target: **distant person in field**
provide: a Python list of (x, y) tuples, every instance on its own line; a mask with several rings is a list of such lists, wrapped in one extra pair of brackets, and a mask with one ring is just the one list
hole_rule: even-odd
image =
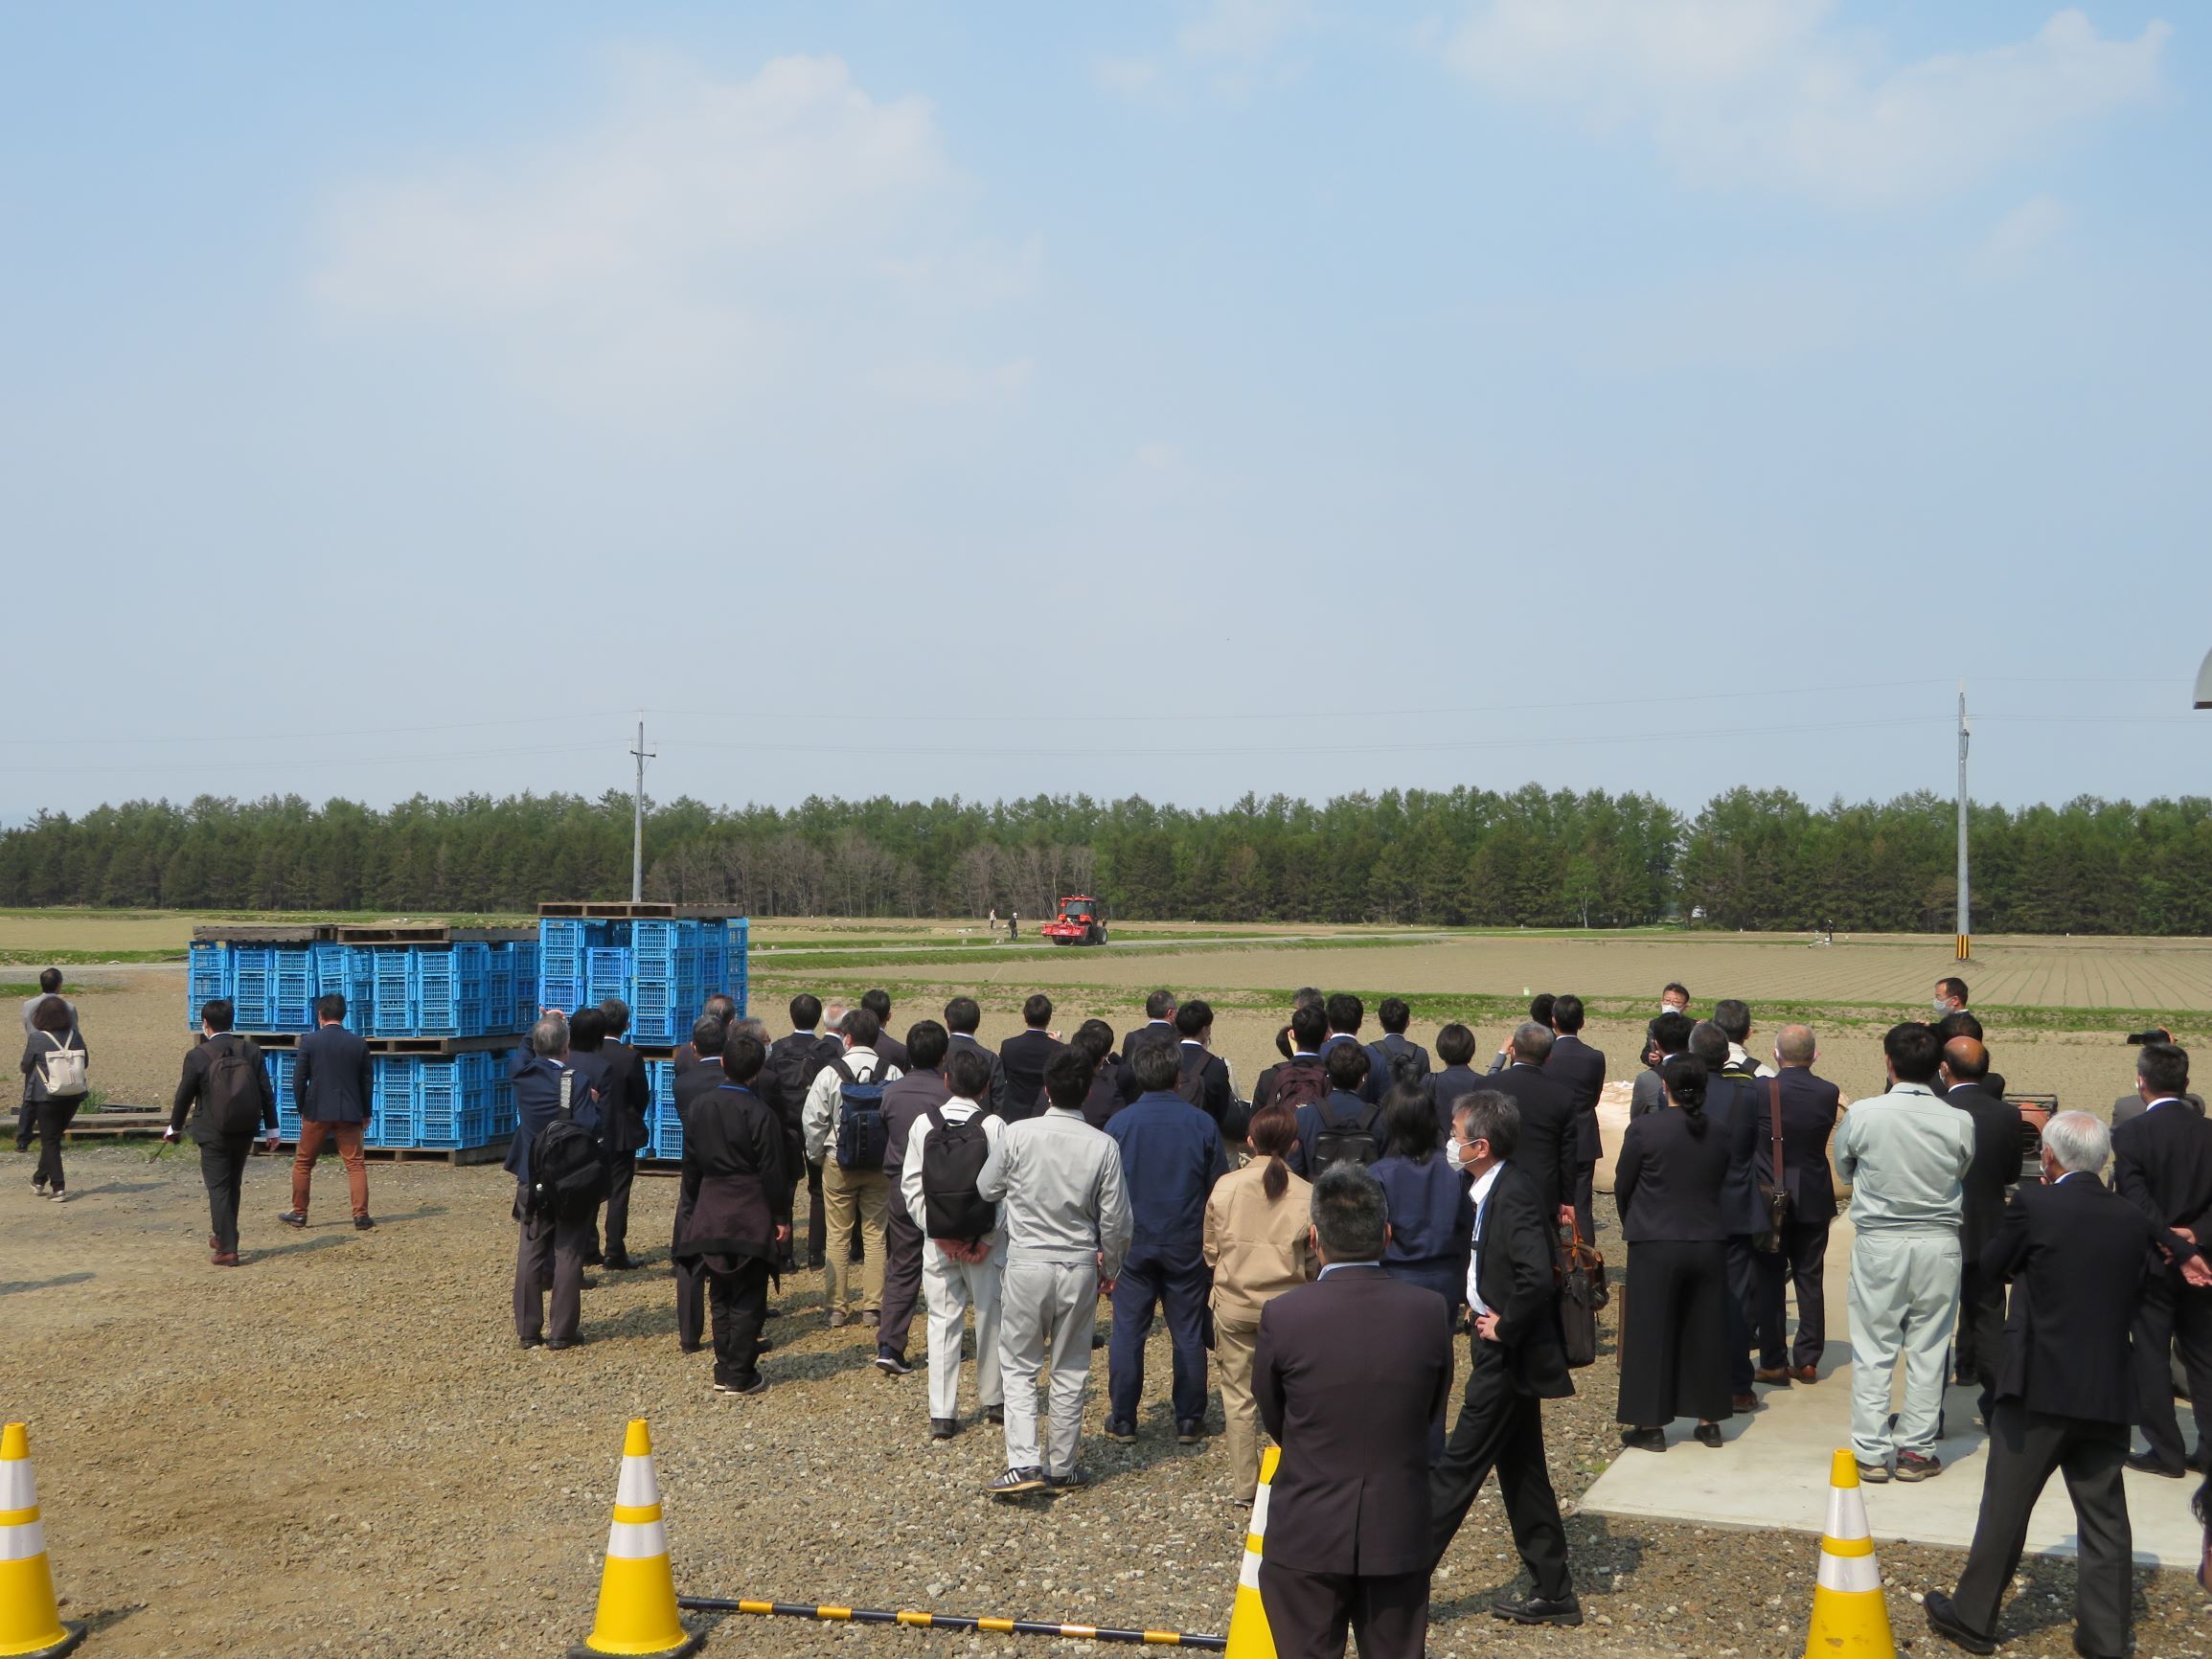
[(234, 1007), (228, 999), (213, 999), (202, 1007), (202, 1042), (187, 1054), (163, 1141), (174, 1144), (191, 1115), (191, 1132), (200, 1150), (201, 1170), (210, 1203), (212, 1262), (218, 1267), (234, 1267), (239, 1264), (238, 1220), (244, 1170), (258, 1127), (273, 1154), (279, 1139), (277, 1105), (262, 1050), (250, 1037), (233, 1034)]
[(985, 1046), (976, 1036), (981, 1021), (980, 1006), (973, 997), (959, 994), (945, 1005), (944, 1021), (949, 1034), (948, 1055), (965, 1051), (974, 1051), (985, 1059), (990, 1074), (988, 1088), (983, 1103), (992, 1116), (1004, 1119), (1009, 1086), (999, 1055)]
[[(35, 1029), (34, 1015), (41, 1004), (49, 997), (59, 997), (64, 979), (62, 971), (55, 966), (40, 970), (37, 981), (38, 992), (26, 999), (23, 1006), (23, 1022), (27, 1036)], [(78, 1026), (79, 1012), (75, 1003), (62, 997), (63, 1005), (69, 1015), (73, 1030)]]
[(41, 1149), (33, 1179), (34, 1194), (58, 1203), (66, 1201), (65, 1176), (61, 1157), (62, 1135), (88, 1095), (86, 1080), (88, 1051), (67, 1002), (56, 994), (39, 1001), (21, 1061), (26, 1117), (18, 1130), (17, 1150), (23, 1150), (34, 1123)]
[[(1942, 1467), (1934, 1447), (1960, 1284), (1963, 1182), (1974, 1151), (1973, 1120), (1935, 1097), (1932, 1085), (1941, 1059), (1933, 1034), (1926, 1024), (1910, 1023), (1891, 1028), (1883, 1043), (1890, 1091), (1857, 1102), (1845, 1113), (1835, 1140), (1835, 1167), (1854, 1188), (1850, 1215), (1856, 1232), (1849, 1282), (1849, 1315), (1854, 1362), (1852, 1437), (1861, 1481), (1885, 1482), (1893, 1478), (1912, 1482), (1936, 1476)], [(1900, 1352), (1905, 1359), (1905, 1391), (1892, 1429), (1891, 1382)]]
[(372, 1229), (363, 1142), (373, 1113), (372, 1059), (366, 1041), (344, 1025), (348, 1007), (343, 996), (334, 992), (322, 996), (316, 1004), (317, 1029), (299, 1040), (291, 1086), (301, 1124), (291, 1180), (291, 1208), (278, 1218), (294, 1229), (307, 1226), (314, 1165), (325, 1145), (334, 1142), (347, 1181), (354, 1228), (364, 1231)]
[(1587, 1242), (1595, 1240), (1594, 1169), (1604, 1149), (1596, 1110), (1606, 1082), (1606, 1056), (1581, 1038), (1586, 1013), (1582, 997), (1564, 993), (1555, 998), (1550, 1022), (1556, 1038), (1543, 1071), (1567, 1088), (1576, 1120), (1576, 1154), (1572, 1202), (1575, 1210), (1577, 1235)]
[(1041, 1109), (1044, 1070), (1062, 1046), (1057, 1032), (1050, 1030), (1054, 1007), (1049, 997), (1040, 992), (1030, 995), (1023, 1006), (1024, 1031), (1003, 1041), (998, 1051), (1002, 1076), (1005, 1080), (1004, 1116), (1014, 1121), (1034, 1115)]
[(1685, 1014), (1671, 1010), (1651, 1021), (1648, 1035), (1648, 1054), (1657, 1055), (1656, 1062), (1647, 1059), (1647, 1068), (1635, 1078), (1631, 1085), (1630, 1113), (1631, 1120), (1662, 1107), (1666, 1102), (1660, 1074), (1666, 1059), (1688, 1053), (1695, 1023)]
[(875, 1365), (888, 1375), (902, 1376), (912, 1373), (905, 1352), (915, 1308), (924, 1292), (925, 1241), (920, 1216), (913, 1214), (905, 1195), (904, 1177), (917, 1124), (952, 1097), (946, 1074), (949, 1037), (945, 1026), (934, 1020), (922, 1020), (910, 1027), (905, 1045), (909, 1062), (898, 1079), (885, 1087), (883, 1102), (886, 1134), (884, 1171), (888, 1187), (883, 1289)]
[(1955, 1381), (1980, 1385), (1979, 1411), (1986, 1424), (1995, 1398), (1996, 1373), (2004, 1353), (2005, 1296), (2003, 1280), (1981, 1272), (1980, 1254), (1995, 1236), (2020, 1168), (2023, 1123), (2018, 1107), (1988, 1092), (1983, 1084), (1989, 1063), (1986, 1047), (1972, 1037), (1959, 1036), (1945, 1044), (1937, 1089), (1951, 1106), (1966, 1113), (1973, 1125), (1974, 1151), (1963, 1181), (1962, 1276), (1953, 1361)]
[(1791, 1213), (1780, 1251), (1761, 1258), (1762, 1293), (1779, 1320), (1783, 1305), (1785, 1278), (1794, 1288), (1799, 1318), (1790, 1363), (1794, 1382), (1814, 1383), (1825, 1348), (1824, 1261), (1836, 1205), (1828, 1148), (1841, 1106), (1838, 1086), (1813, 1074), (1819, 1052), (1812, 1028), (1795, 1023), (1780, 1028), (1773, 1046), (1782, 1124), (1785, 1185), (1791, 1197)]

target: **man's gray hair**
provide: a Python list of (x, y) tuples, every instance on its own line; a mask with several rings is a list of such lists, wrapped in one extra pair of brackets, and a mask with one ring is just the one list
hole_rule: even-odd
[(568, 1021), (558, 1013), (543, 1015), (531, 1029), (531, 1041), (533, 1053), (539, 1057), (558, 1058), (569, 1046)]
[(1705, 1064), (1709, 1071), (1718, 1071), (1729, 1058), (1729, 1040), (1725, 1033), (1712, 1021), (1700, 1021), (1691, 1032), (1688, 1053)]
[(2042, 1146), (2048, 1149), (2064, 1172), (2101, 1173), (2110, 1154), (2110, 1131), (2101, 1120), (2087, 1111), (2064, 1111), (2051, 1118), (2042, 1130)]
[(1364, 1167), (1355, 1163), (1340, 1163), (1324, 1171), (1313, 1184), (1309, 1213), (1329, 1261), (1380, 1261), (1386, 1245), (1387, 1201), (1381, 1185)]
[(1549, 1027), (1532, 1020), (1522, 1024), (1513, 1033), (1512, 1045), (1516, 1059), (1541, 1066), (1547, 1060), (1555, 1040), (1555, 1034)]
[(1516, 1101), (1497, 1090), (1479, 1090), (1461, 1098), (1454, 1108), (1454, 1120), (1463, 1141), (1471, 1145), (1477, 1140), (1488, 1141), (1493, 1158), (1501, 1161), (1512, 1158), (1517, 1147), (1521, 1123)]
[(760, 1041), (764, 1049), (771, 1045), (772, 1040), (767, 1026), (759, 1018), (747, 1017), (734, 1022), (729, 1029), (730, 1034), (735, 1035), (740, 1034), (751, 1036)]

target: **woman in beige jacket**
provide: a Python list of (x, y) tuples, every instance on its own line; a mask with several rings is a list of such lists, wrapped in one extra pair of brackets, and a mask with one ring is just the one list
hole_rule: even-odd
[(1295, 1113), (1288, 1107), (1269, 1103), (1253, 1114), (1246, 1138), (1254, 1160), (1222, 1177), (1211, 1191), (1204, 1215), (1203, 1255), (1214, 1274), (1211, 1301), (1215, 1330), (1215, 1362), (1223, 1400), (1226, 1450), (1237, 1502), (1249, 1504), (1255, 1495), (1260, 1464), (1258, 1413), (1252, 1393), (1253, 1354), (1262, 1309), (1270, 1299), (1308, 1281), (1313, 1273), (1309, 1242), (1311, 1183), (1289, 1171), (1284, 1157), (1298, 1139)]

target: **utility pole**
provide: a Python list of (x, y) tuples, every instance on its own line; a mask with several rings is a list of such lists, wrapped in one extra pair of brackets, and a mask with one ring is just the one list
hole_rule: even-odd
[(642, 901), (642, 866), (644, 777), (646, 761), (656, 757), (645, 748), (645, 729), (642, 715), (638, 724), (636, 747), (631, 752), (636, 761), (635, 783), (633, 798), (633, 864), (631, 899), (633, 903)]
[(1958, 708), (1957, 858), (1956, 960), (1964, 962), (1972, 958), (1970, 890), (1968, 765), (1970, 737), (1965, 681), (1960, 682)]

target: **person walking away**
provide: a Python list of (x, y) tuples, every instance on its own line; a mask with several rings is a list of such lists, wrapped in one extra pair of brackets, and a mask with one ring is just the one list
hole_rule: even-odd
[[(2074, 1649), (2087, 1659), (2119, 1659), (2129, 1651), (2132, 1537), (2122, 1475), (2137, 1403), (2130, 1339), (2146, 1282), (2162, 1271), (2152, 1220), (2104, 1186), (2099, 1176), (2109, 1151), (2107, 1128), (2087, 1112), (2058, 1113), (2043, 1129), (2041, 1157), (2045, 1184), (2018, 1189), (1982, 1258), (1984, 1271), (2014, 1285), (1979, 1514), (1965, 1568), (1952, 1594), (1928, 1593), (1923, 1605), (1931, 1631), (1971, 1653), (1993, 1654), (2000, 1602), (2020, 1563), (2032, 1511), (2053, 1473), (2062, 1471), (2076, 1516), (2079, 1550)], [(2212, 1284), (2201, 1259), (2191, 1259), (2197, 1276)]]
[(606, 1076), (604, 1099), (604, 1133), (609, 1171), (608, 1196), (605, 1207), (604, 1263), (612, 1271), (629, 1271), (637, 1266), (627, 1251), (629, 1207), (638, 1152), (650, 1144), (649, 1122), (651, 1097), (643, 1060), (634, 1048), (622, 1040), (629, 1029), (630, 1011), (624, 1000), (608, 996), (599, 1007), (605, 1033), (600, 1051), (605, 1062)]
[(819, 1072), (808, 1096), (804, 1119), (809, 1164), (822, 1163), (825, 1213), (830, 1247), (826, 1254), (825, 1278), (829, 1326), (837, 1329), (849, 1323), (852, 1273), (844, 1243), (858, 1219), (862, 1251), (860, 1290), (862, 1322), (872, 1329), (879, 1325), (888, 1186), (883, 1168), (888, 1137), (882, 1110), (882, 1089), (901, 1074), (879, 1060), (874, 1046), (878, 1034), (875, 1015), (862, 1008), (848, 1011), (842, 1022), (843, 1054)]
[(1786, 1275), (1794, 1293), (1798, 1317), (1790, 1357), (1791, 1376), (1799, 1383), (1817, 1382), (1825, 1346), (1824, 1261), (1836, 1210), (1836, 1194), (1828, 1149), (1840, 1107), (1838, 1086), (1813, 1074), (1818, 1056), (1815, 1034), (1808, 1026), (1793, 1024), (1780, 1028), (1772, 1049), (1777, 1075), (1767, 1086), (1779, 1095), (1783, 1138), (1785, 1182), (1792, 1203), (1781, 1251), (1760, 1264), (1774, 1280), (1766, 1292), (1778, 1307), (1784, 1294), (1780, 1280)]
[[(1963, 1182), (1974, 1147), (1973, 1120), (1936, 1098), (1931, 1087), (1939, 1058), (1935, 1037), (1925, 1023), (1894, 1026), (1883, 1038), (1890, 1090), (1846, 1110), (1834, 1146), (1836, 1170), (1854, 1186), (1850, 1216), (1856, 1230), (1847, 1292), (1853, 1356), (1852, 1435), (1861, 1481), (1878, 1483), (1894, 1478), (1909, 1482), (1931, 1478), (1942, 1469), (1934, 1448), (1959, 1289)], [(1905, 1388), (1893, 1429), (1889, 1406), (1893, 1375), (1901, 1352), (1905, 1361)]]
[(1766, 1136), (1770, 1102), (1746, 1062), (1736, 1062), (1732, 1044), (1720, 1025), (1707, 1020), (1694, 1029), (1689, 1052), (1707, 1069), (1704, 1115), (1728, 1149), (1731, 1157), (1721, 1198), (1725, 1228), (1728, 1290), (1725, 1345), (1733, 1411), (1741, 1415), (1760, 1409), (1754, 1381), (1789, 1385), (1788, 1351), (1782, 1308), (1776, 1304), (1769, 1312), (1762, 1306), (1759, 1245), (1771, 1221), (1759, 1196), (1754, 1162)]
[[(1052, 1061), (1046, 1073), (1047, 1111), (1006, 1127), (976, 1180), (978, 1196), (1001, 1206), (1008, 1245), (1001, 1281), (1000, 1352), (1008, 1467), (986, 1489), (1000, 1498), (1083, 1484), (1078, 1457), (1099, 1289), (1113, 1286), (1131, 1239), (1132, 1221), (1116, 1144), (1083, 1121), (1082, 1107), (1094, 1075), (1088, 1055), (1072, 1047)], [(1050, 1368), (1049, 1450), (1040, 1452), (1035, 1378), (1044, 1364)]]
[(1427, 1446), (1430, 1427), (1445, 1412), (1453, 1377), (1449, 1332), (1429, 1290), (1392, 1280), (1380, 1266), (1389, 1233), (1383, 1192), (1368, 1169), (1348, 1162), (1332, 1167), (1312, 1185), (1311, 1245), (1321, 1266), (1317, 1282), (1278, 1295), (1262, 1309), (1255, 1349), (1254, 1390), (1263, 1422), (1283, 1449), (1269, 1492), (1266, 1548), (1258, 1570), (1259, 1591), (1280, 1659), (1343, 1659), (1348, 1625), (1363, 1659), (1422, 1659), (1427, 1630), (1432, 1538)]
[[(1467, 1201), (1467, 1181), (1448, 1158), (1440, 1156), (1433, 1131), (1434, 1111), (1419, 1082), (1399, 1082), (1384, 1097), (1381, 1107), (1391, 1151), (1370, 1167), (1384, 1191), (1391, 1225), (1390, 1244), (1381, 1261), (1387, 1274), (1400, 1281), (1423, 1285), (1438, 1292), (1448, 1327), (1464, 1300), (1474, 1216)], [(1446, 1442), (1441, 1418), (1432, 1430), (1430, 1463), (1441, 1459)]]
[[(1389, 1130), (1380, 1104), (1368, 1101), (1359, 1091), (1367, 1085), (1369, 1056), (1364, 1046), (1350, 1040), (1329, 1049), (1322, 1063), (1332, 1088), (1326, 1097), (1297, 1107), (1299, 1139), (1288, 1159), (1293, 1171), (1314, 1180), (1335, 1163), (1349, 1161), (1371, 1167), (1389, 1150)], [(1433, 1146), (1432, 1134), (1424, 1139)]]
[(1587, 1012), (1580, 995), (1562, 994), (1555, 997), (1550, 1023), (1556, 1036), (1542, 1070), (1565, 1087), (1575, 1115), (1576, 1144), (1570, 1201), (1574, 1209), (1576, 1236), (1588, 1244), (1595, 1242), (1594, 1168), (1604, 1153), (1597, 1111), (1606, 1078), (1606, 1056), (1581, 1038)]
[(1709, 1072), (1701, 1060), (1687, 1055), (1671, 1057), (1660, 1071), (1667, 1105), (1630, 1123), (1616, 1157), (1615, 1197), (1627, 1248), (1628, 1293), (1620, 1329), (1620, 1375), (1616, 1411), (1624, 1446), (1659, 1453), (1667, 1450), (1666, 1426), (1680, 1414), (1697, 1416), (1696, 1440), (1711, 1448), (1723, 1443), (1719, 1423), (1732, 1412), (1726, 1356), (1726, 1224), (1722, 1204), (1730, 1150), (1704, 1113)]
[(900, 1181), (902, 1207), (924, 1233), (923, 1283), (929, 1317), (929, 1409), (931, 1441), (947, 1441), (959, 1432), (958, 1396), (963, 1332), (970, 1307), (975, 1321), (977, 1401), (988, 1420), (1003, 1422), (999, 1327), (1006, 1241), (997, 1205), (981, 1198), (975, 1182), (1006, 1129), (1004, 1120), (982, 1109), (992, 1073), (986, 1054), (971, 1047), (951, 1052), (946, 1059), (946, 1099), (931, 1107), (914, 1124)]
[(1458, 1420), (1430, 1478), (1431, 1567), (1438, 1566), (1488, 1474), (1494, 1468), (1516, 1548), (1532, 1578), (1532, 1595), (1494, 1602), (1493, 1615), (1521, 1625), (1579, 1625), (1584, 1620), (1568, 1570), (1566, 1539), (1543, 1445), (1542, 1400), (1572, 1397), (1554, 1270), (1551, 1228), (1533, 1182), (1512, 1165), (1518, 1111), (1508, 1097), (1486, 1090), (1459, 1102), (1446, 1163), (1472, 1180), (1465, 1200), (1476, 1239), (1462, 1289), (1471, 1310), (1471, 1369)]
[(2004, 1354), (2005, 1285), (1980, 1272), (1980, 1257), (1997, 1231), (2011, 1193), (2018, 1180), (2021, 1159), (2022, 1121), (2017, 1106), (1987, 1091), (1988, 1051), (1980, 1041), (1962, 1035), (1944, 1045), (1938, 1088), (1949, 1104), (1968, 1115), (1973, 1126), (1973, 1152), (1962, 1184), (1962, 1272), (1953, 1360), (1955, 1380), (1979, 1384), (1978, 1413), (1986, 1426), (1994, 1405), (1996, 1370)]
[[(688, 1140), (692, 1113), (700, 1100), (717, 1090), (726, 1079), (721, 1057), (735, 1027), (725, 1018), (710, 1011), (696, 1020), (688, 1046), (697, 1058), (693, 1066), (676, 1074), (672, 1084), (674, 1109)], [(689, 1225), (689, 1210), (680, 1184), (671, 1242), (671, 1262), (674, 1274), (678, 1350), (687, 1354), (701, 1352), (707, 1328), (708, 1273), (701, 1258), (686, 1259), (675, 1252)], [(787, 1170), (804, 1162), (793, 1125), (787, 1127), (786, 1179), (792, 1180), (793, 1192), (786, 1193), (781, 1209), (788, 1214), (797, 1185)], [(787, 1237), (778, 1261), (779, 1272), (790, 1266), (790, 1244)], [(751, 1085), (758, 1094), (772, 1072), (765, 1064)]]
[[(548, 1194), (534, 1203), (534, 1187), (556, 1173), (537, 1167), (539, 1137), (558, 1121), (597, 1141), (597, 1103), (588, 1076), (570, 1065), (570, 1023), (556, 1011), (545, 1011), (511, 1061), (517, 1123), (503, 1168), (517, 1179), (513, 1212), (518, 1233), (513, 1301), (519, 1347), (562, 1351), (578, 1343), (585, 1262), (600, 1187), (595, 1181), (581, 1197), (562, 1202)], [(546, 1291), (551, 1290), (550, 1326), (546, 1309)]]
[(1050, 1029), (1054, 1004), (1042, 992), (1029, 995), (1023, 1006), (1024, 1031), (1003, 1041), (999, 1050), (1002, 1073), (1006, 1080), (1004, 1115), (1010, 1122), (1032, 1116), (1041, 1109), (1044, 1068), (1062, 1046), (1058, 1034)]
[(1248, 1508), (1255, 1498), (1260, 1461), (1258, 1410), (1252, 1392), (1252, 1362), (1261, 1311), (1271, 1299), (1312, 1279), (1313, 1267), (1310, 1239), (1310, 1183), (1290, 1172), (1285, 1156), (1295, 1144), (1295, 1115), (1288, 1107), (1271, 1103), (1253, 1112), (1244, 1143), (1253, 1159), (1216, 1182), (1206, 1201), (1201, 1254), (1213, 1276), (1209, 1305), (1213, 1316), (1215, 1364), (1221, 1394), (1231, 1502)]
[(759, 1370), (760, 1337), (781, 1246), (789, 1239), (792, 1183), (784, 1171), (786, 1135), (774, 1112), (752, 1087), (765, 1064), (766, 1046), (752, 1033), (728, 1034), (721, 1057), (724, 1082), (693, 1102), (684, 1138), (681, 1204), (686, 1219), (673, 1254), (704, 1270), (713, 1316), (716, 1394), (756, 1396), (768, 1386)]
[[(60, 997), (65, 976), (59, 968), (51, 966), (41, 970), (38, 976), (36, 993), (27, 998), (22, 1007), (23, 1022), (27, 1037), (37, 1028), (34, 1017), (38, 1009), (48, 997)], [(79, 1011), (74, 1002), (62, 997), (73, 1030), (78, 1029), (80, 1021)]]
[(344, 1025), (348, 1005), (340, 993), (324, 994), (316, 1004), (317, 1029), (299, 1040), (291, 1087), (302, 1125), (291, 1171), (291, 1208), (277, 1218), (287, 1226), (302, 1230), (307, 1226), (314, 1165), (326, 1145), (334, 1144), (348, 1185), (354, 1228), (363, 1232), (372, 1229), (363, 1143), (373, 1113), (374, 1095), (371, 1055), (365, 1040)]
[(1008, 1092), (1008, 1080), (998, 1055), (982, 1044), (976, 1035), (981, 1020), (980, 1007), (974, 998), (963, 995), (949, 999), (945, 1008), (945, 1022), (949, 1034), (948, 1055), (966, 1048), (982, 1054), (990, 1070), (990, 1084), (985, 1103), (994, 1116), (1004, 1118)]
[(1133, 1066), (1142, 1093), (1113, 1119), (1105, 1131), (1118, 1148), (1123, 1179), (1133, 1219), (1133, 1238), (1112, 1293), (1106, 1437), (1127, 1443), (1137, 1439), (1136, 1415), (1143, 1388), (1144, 1350), (1156, 1307), (1165, 1311), (1172, 1343), (1172, 1399), (1177, 1441), (1188, 1445), (1202, 1441), (1207, 1404), (1205, 1323), (1210, 1285), (1202, 1250), (1205, 1203), (1214, 1185), (1227, 1170), (1226, 1155), (1214, 1121), (1175, 1092), (1180, 1061), (1176, 1048), (1153, 1042), (1139, 1049)]
[(1213, 1011), (1205, 1001), (1194, 998), (1176, 1010), (1178, 1074), (1173, 1090), (1200, 1110), (1220, 1128), (1226, 1124), (1234, 1107), (1234, 1090), (1226, 1059), (1211, 1052)]
[[(89, 1054), (69, 1003), (57, 995), (48, 994), (34, 1011), (21, 1062), (25, 1102), (36, 1130), (40, 1149), (33, 1179), (34, 1194), (58, 1203), (67, 1201), (65, 1175), (61, 1156), (62, 1135), (88, 1095), (87, 1072)], [(24, 1135), (18, 1134), (18, 1150), (23, 1149)]]
[(1648, 1052), (1656, 1055), (1631, 1082), (1630, 1120), (1664, 1107), (1666, 1103), (1660, 1070), (1667, 1058), (1687, 1054), (1696, 1022), (1670, 1008), (1649, 1023)]
[(278, 1141), (278, 1120), (274, 1093), (261, 1049), (250, 1037), (233, 1033), (234, 1008), (228, 999), (213, 999), (202, 1007), (202, 1041), (186, 1057), (163, 1141), (173, 1145), (190, 1116), (192, 1136), (200, 1150), (201, 1170), (210, 1204), (212, 1263), (225, 1268), (239, 1265), (239, 1215), (243, 1174), (258, 1126), (272, 1155)]
[[(2116, 1191), (2153, 1222), (2172, 1265), (2161, 1264), (2146, 1284), (2134, 1336), (2140, 1416), (2149, 1451), (2130, 1459), (2130, 1467), (2172, 1478), (2207, 1466), (2207, 1419), (2212, 1417), (2212, 1293), (2183, 1272), (2212, 1232), (2212, 1124), (2186, 1104), (2189, 1066), (2187, 1051), (2170, 1042), (2143, 1044), (2137, 1057), (2138, 1093), (2147, 1109), (2113, 1131)], [(2171, 1356), (2178, 1349), (2197, 1421), (2197, 1446), (2186, 1457), (2174, 1407)]]
[(904, 1376), (913, 1371), (905, 1352), (916, 1303), (924, 1293), (924, 1239), (919, 1217), (911, 1214), (903, 1193), (903, 1178), (913, 1129), (925, 1113), (948, 1101), (951, 1092), (944, 1072), (948, 1049), (948, 1032), (935, 1020), (923, 1020), (910, 1027), (905, 1045), (910, 1064), (884, 1089), (886, 1207), (883, 1289), (880, 1307), (876, 1366), (888, 1375)]

